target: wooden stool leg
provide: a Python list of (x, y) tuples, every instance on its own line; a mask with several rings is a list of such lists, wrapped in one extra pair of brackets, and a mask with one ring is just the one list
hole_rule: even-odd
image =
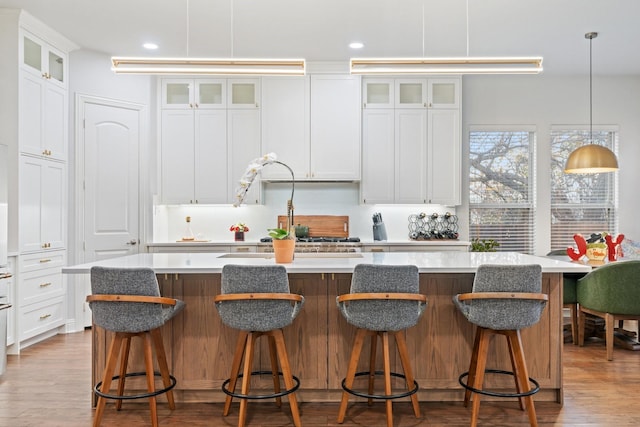
[[(241, 393), (245, 395), (249, 394), (250, 388), (253, 359), (254, 348), (256, 337), (254, 333), (249, 333), (247, 337), (245, 350), (243, 374), (243, 380), (242, 382)], [(246, 420), (246, 416), (248, 400), (246, 399), (240, 399), (239, 420), (238, 427), (244, 427)]]
[[(472, 382), (472, 387), (476, 389), (482, 389), (484, 377), (490, 334), (488, 330), (482, 327), (478, 327), (479, 340), (477, 350), (477, 362), (475, 366), (475, 374), (473, 384)], [(476, 427), (477, 425), (480, 405), (481, 395), (477, 393), (473, 397), (471, 427)]]
[[(230, 377), (230, 382), (228, 386), (228, 391), (235, 392), (236, 385), (239, 372), (245, 349), (248, 333), (247, 331), (240, 331), (239, 334), (233, 359)], [(228, 416), (233, 397), (227, 394), (225, 401), (223, 416)]]
[[(355, 337), (345, 381), (346, 387), (352, 389), (358, 362), (363, 345), (364, 339), (368, 331), (364, 329), (358, 329)], [(349, 395), (346, 391), (343, 391), (337, 422), (342, 425), (345, 418)]]
[[(523, 387), (527, 387), (527, 384), (521, 385), (520, 380), (519, 382), (520, 374), (518, 370), (520, 368), (516, 362), (516, 357), (513, 346), (512, 341), (509, 334), (506, 334), (507, 341), (509, 354), (514, 377), (516, 392), (518, 393), (522, 393)], [(520, 409), (523, 410), (525, 409), (525, 403), (523, 397), (519, 397), (518, 400)]]
[[(405, 377), (406, 377), (406, 382), (407, 390), (413, 390), (415, 379), (413, 375), (412, 369), (409, 358), (406, 342), (404, 335), (405, 331), (396, 331), (394, 335)], [(414, 412), (416, 418), (420, 417), (420, 408), (417, 393), (410, 396)]]
[[(271, 333), (268, 337), (271, 368), (274, 387), (274, 393), (281, 393), (279, 376), (277, 352), (275, 338)], [(281, 397), (276, 397), (276, 405), (281, 408)]]
[[(287, 390), (292, 389), (295, 385), (291, 371), (287, 353), (282, 329), (271, 331), (276, 342), (276, 346), (282, 369), (285, 385)], [(296, 427), (301, 427), (301, 422), (297, 402), (296, 392), (287, 395), (288, 396), (293, 420)]]
[[(106, 394), (110, 389), (111, 382), (122, 344), (123, 336), (122, 334), (116, 333), (111, 342), (110, 348), (105, 368), (103, 375), (102, 384), (100, 391)], [(94, 415), (94, 419), (93, 426), (96, 427), (100, 426), (101, 421), (104, 411), (106, 402), (106, 398), (102, 397), (99, 397), (97, 402), (96, 411)]]
[(615, 322), (613, 314), (605, 313), (605, 336), (606, 352), (607, 360), (609, 361), (613, 360), (614, 340), (614, 334)]
[[(374, 333), (371, 334), (370, 345), (369, 372), (368, 394), (372, 395), (374, 391), (375, 371), (376, 358), (377, 344), (377, 339), (378, 335)], [(369, 397), (368, 404), (370, 407), (373, 403), (373, 399)]]
[[(518, 366), (517, 372), (519, 373), (519, 381), (524, 392), (530, 391), (529, 376), (522, 344), (520, 332), (518, 329), (514, 331), (509, 331), (508, 338), (514, 350), (514, 357), (515, 361)], [(528, 413), (529, 420), (532, 427), (537, 427), (537, 420), (533, 398), (534, 397), (530, 395), (524, 397)]]
[[(469, 374), (467, 378), (467, 385), (470, 386), (475, 383), (476, 368), (478, 356), (478, 351), (480, 340), (481, 335), (480, 328), (477, 326), (475, 335), (474, 342), (471, 359), (469, 367)], [(465, 394), (463, 404), (464, 407), (467, 407), (471, 397), (471, 390), (465, 388)]]
[[(145, 366), (147, 385), (147, 389), (149, 393), (153, 393), (155, 390), (155, 383), (153, 361), (153, 357), (151, 337), (150, 333), (144, 333), (144, 352)], [(156, 396), (151, 396), (149, 399), (149, 405), (151, 416), (152, 427), (158, 427)]]
[[(156, 351), (156, 355), (160, 372), (163, 382), (164, 388), (170, 388), (171, 382), (167, 359), (160, 330), (157, 328), (150, 332)], [(168, 390), (166, 394), (168, 405), (171, 410), (175, 410), (175, 402), (173, 392), (173, 390)]]
[[(387, 396), (391, 395), (392, 387), (391, 389), (390, 363), (389, 340), (388, 332), (384, 331), (385, 332), (381, 332), (382, 344), (383, 364), (385, 392)], [(392, 400), (387, 398), (385, 401), (386, 411), (387, 427), (393, 427)]]
[[(128, 362), (129, 350), (130, 352), (131, 335), (127, 335), (124, 339), (120, 357), (120, 365), (118, 386), (117, 393), (118, 396), (122, 396), (124, 392), (126, 378), (126, 374)], [(123, 400), (116, 400), (116, 410), (120, 410), (122, 406)]]

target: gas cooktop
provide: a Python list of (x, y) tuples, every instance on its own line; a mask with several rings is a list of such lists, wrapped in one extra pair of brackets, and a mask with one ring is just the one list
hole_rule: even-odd
[[(349, 238), (342, 237), (310, 237), (302, 238), (298, 237), (295, 242), (304, 243), (356, 243), (360, 242), (360, 238), (356, 237), (347, 237)], [(264, 237), (260, 239), (260, 242), (272, 242), (272, 237)]]

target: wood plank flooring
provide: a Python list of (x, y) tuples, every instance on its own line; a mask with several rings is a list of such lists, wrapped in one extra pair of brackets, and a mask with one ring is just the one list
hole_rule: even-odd
[[(57, 336), (23, 350), (21, 356), (9, 356), (7, 372), (0, 378), (0, 427), (60, 426), (69, 427), (92, 425), (90, 370), (90, 332)], [(640, 413), (637, 409), (640, 379), (640, 353), (616, 347), (613, 362), (606, 362), (604, 341), (594, 340), (582, 348), (565, 343), (564, 373), (565, 387), (564, 406), (542, 402), (535, 404), (540, 426), (640, 426)], [(470, 419), (470, 409), (464, 408), (461, 403), (421, 403), (422, 418), (416, 420), (407, 401), (394, 402), (394, 426), (467, 426)], [(159, 404), (160, 426), (237, 426), (237, 402), (228, 417), (222, 417), (222, 404), (179, 404), (175, 411), (170, 411), (164, 402)], [(511, 426), (528, 425), (526, 413), (518, 409), (514, 402), (482, 402), (480, 414), (480, 426)], [(102, 426), (145, 426), (150, 425), (148, 407), (145, 403), (125, 403), (119, 413), (109, 402)], [(248, 426), (291, 426), (290, 413), (286, 404), (279, 410), (274, 404), (250, 402)], [(384, 426), (384, 405), (376, 402), (373, 407), (351, 403), (343, 426)], [(300, 406), (303, 426), (336, 426), (337, 404), (304, 403)], [(631, 330), (637, 330), (634, 322)]]

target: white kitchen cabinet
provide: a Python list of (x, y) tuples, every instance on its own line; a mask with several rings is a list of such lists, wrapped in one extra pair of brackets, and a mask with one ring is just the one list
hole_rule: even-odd
[(460, 111), (455, 109), (433, 109), (428, 112), (428, 123), (427, 127), (429, 135), (427, 171), (427, 183), (428, 187), (427, 198), (427, 203), (453, 206), (461, 204), (461, 162)]
[(21, 30), (20, 51), (20, 58), (21, 68), (27, 72), (61, 87), (67, 88), (67, 53), (57, 49), (51, 44), (31, 33), (23, 29)]
[[(334, 180), (360, 180), (360, 85), (359, 78), (347, 75), (313, 75), (309, 77), (289, 77), (283, 78), (265, 77), (262, 81), (262, 142), (263, 152), (275, 152), (279, 160), (291, 167), (297, 180), (311, 181)], [(292, 179), (289, 171), (284, 168), (272, 167), (263, 169), (262, 177), (266, 179), (283, 180)]]
[(396, 153), (394, 140), (395, 136), (395, 118), (393, 109), (372, 109), (363, 110), (363, 138), (362, 161), (363, 167), (361, 185), (361, 196), (364, 203), (368, 204), (389, 203), (394, 201), (395, 195), (395, 159)]
[(228, 100), (227, 107), (233, 109), (255, 109), (260, 108), (259, 93), (260, 95), (260, 79), (256, 78), (249, 79), (245, 78), (241, 79), (227, 79)]
[[(293, 76), (289, 77), (263, 77), (262, 82), (262, 106), (261, 111), (262, 153), (273, 153), (277, 155), (278, 160), (289, 166), (294, 172), (296, 179), (303, 179), (308, 172), (309, 160), (310, 105), (309, 101), (310, 91), (309, 76)], [(261, 173), (262, 179), (272, 179), (291, 180), (291, 173), (284, 167), (275, 165), (263, 169)]]
[(375, 107), (371, 105), (371, 99), (363, 101), (363, 178), (361, 184), (361, 201), (366, 204), (388, 203), (460, 205), (461, 153), (459, 94), (459, 78), (441, 78), (437, 79), (365, 79), (362, 84), (366, 91), (370, 80), (376, 85), (387, 84), (390, 93), (395, 95), (394, 108), (381, 108), (384, 102), (389, 105), (383, 96)]
[(162, 109), (185, 109), (189, 110), (198, 109), (224, 109), (227, 107), (226, 94), (226, 79), (163, 79), (162, 86), (161, 105)]
[[(37, 44), (31, 40), (36, 38), (25, 33), (22, 38), (24, 47), (24, 60), (20, 69), (19, 129), (20, 135), (20, 152), (66, 161), (67, 157), (68, 122), (66, 81), (64, 79), (66, 63), (65, 55), (61, 53), (53, 53), (44, 48), (44, 44)], [(44, 57), (40, 62), (30, 57), (40, 58), (40, 55), (47, 57), (52, 55), (60, 60), (61, 64), (54, 68), (51, 75), (44, 63)], [(39, 51), (30, 53), (38, 47)], [(30, 45), (36, 46), (29, 49)]]
[[(261, 155), (260, 132), (260, 111), (247, 109), (230, 109), (228, 112), (227, 122), (229, 151), (229, 174), (228, 179), (230, 191), (230, 198), (229, 202), (233, 203), (236, 199), (236, 192), (240, 178), (242, 177), (251, 161)], [(257, 181), (250, 188), (244, 200), (243, 204), (261, 204), (261, 187)]]
[(400, 79), (388, 78), (384, 79), (376, 78), (365, 78), (363, 82), (363, 108), (415, 108), (419, 109), (430, 108), (459, 108), (460, 90), (460, 80), (449, 78), (404, 78)]
[(46, 253), (25, 254), (19, 257), (20, 271), (20, 285), (18, 289), (17, 301), (19, 308), (18, 317), (20, 342), (24, 342), (38, 335), (63, 325), (65, 320), (64, 297), (66, 290), (66, 284), (65, 279), (61, 272), (61, 268), (66, 264), (66, 250), (59, 250)]
[(20, 252), (25, 253), (65, 248), (66, 226), (66, 164), (21, 154), (19, 168), (20, 172), (19, 185), (19, 230)]
[(362, 107), (366, 109), (377, 108), (388, 109), (394, 109), (395, 98), (394, 91), (395, 87), (394, 83), (394, 79), (380, 79), (368, 78), (363, 81), (363, 100)]
[(358, 76), (344, 75), (311, 75), (311, 100), (310, 163), (307, 179), (318, 180), (361, 180), (361, 168), (360, 163), (361, 157), (361, 111), (360, 107), (361, 91), (361, 81)]
[[(55, 297), (48, 295), (37, 303), (25, 302), (24, 286), (31, 273), (24, 261), (32, 256), (38, 259), (37, 267), (46, 268), (47, 262), (39, 263), (60, 253), (63, 260), (66, 256), (67, 206), (68, 114), (68, 53), (79, 47), (22, 10), (6, 9), (0, 16), (0, 55), (3, 59), (0, 70), (0, 139), (9, 145), (10, 163), (18, 166), (9, 169), (9, 198), (18, 202), (9, 211), (9, 249), (17, 252), (15, 311), (15, 341), (22, 346), (41, 340), (56, 332), (55, 328), (65, 323), (66, 313), (64, 304), (66, 289), (57, 285), (44, 285), (43, 289), (56, 286)], [(50, 305), (54, 311), (37, 311), (36, 304)]]
[(202, 109), (168, 109), (162, 111), (161, 123), (161, 171), (162, 199), (165, 204), (201, 204), (228, 203), (229, 194), (227, 152), (227, 110)]

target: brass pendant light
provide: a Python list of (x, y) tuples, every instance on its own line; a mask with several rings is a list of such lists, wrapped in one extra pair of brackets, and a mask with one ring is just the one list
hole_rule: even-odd
[(589, 55), (590, 63), (589, 75), (590, 89), (590, 139), (588, 144), (578, 148), (569, 155), (564, 171), (566, 173), (577, 173), (584, 174), (608, 172), (613, 172), (618, 170), (618, 163), (615, 154), (607, 147), (593, 143), (592, 95), (592, 39), (597, 37), (598, 32), (590, 32), (585, 34), (585, 38), (589, 39), (590, 51)]

